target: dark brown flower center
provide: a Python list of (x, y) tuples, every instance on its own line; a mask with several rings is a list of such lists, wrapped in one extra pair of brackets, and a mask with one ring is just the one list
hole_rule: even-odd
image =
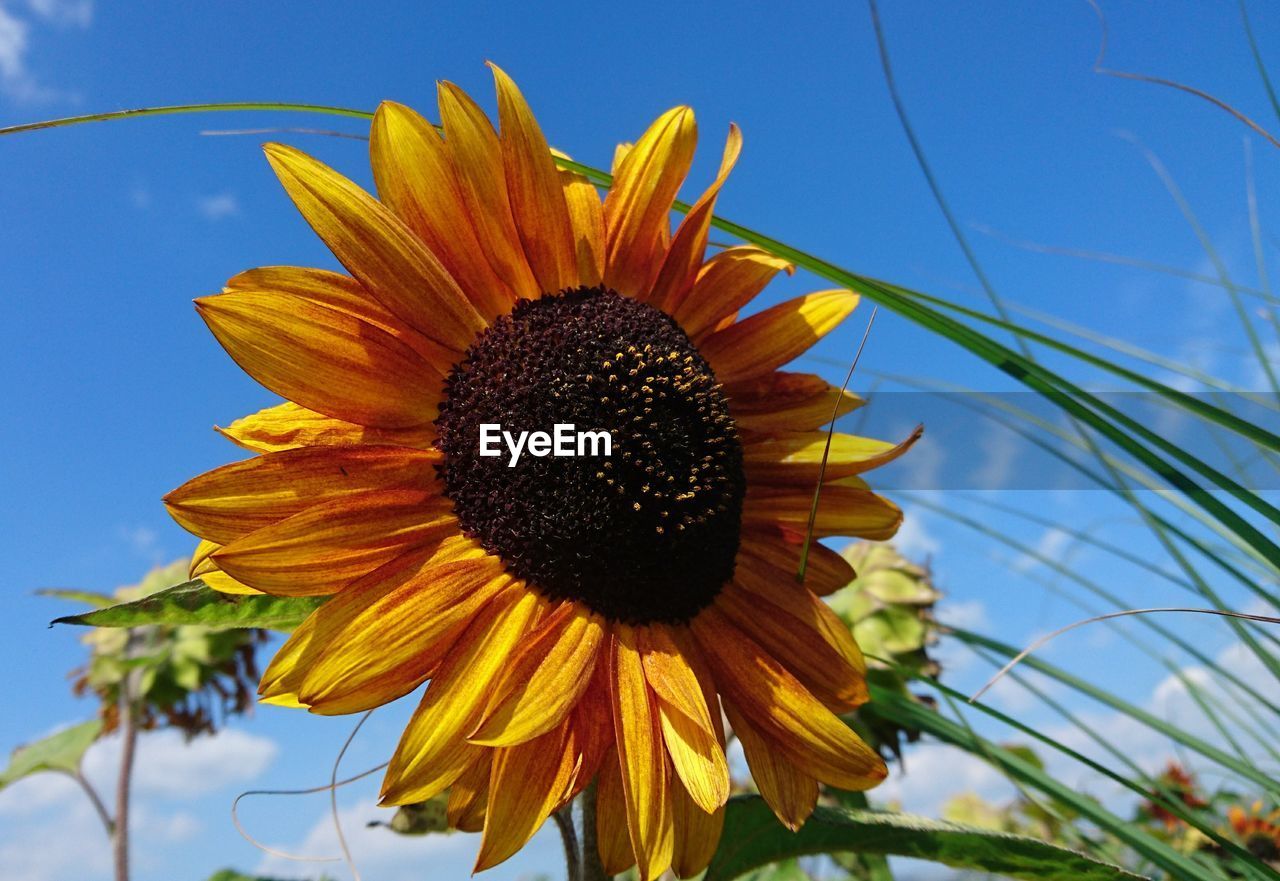
[(724, 396), (711, 369), (673, 319), (661, 311), (603, 288), (584, 288), (524, 301), (482, 333), (450, 374), (437, 422), (442, 478), (464, 530), (504, 561), (508, 569), (548, 598), (578, 600), (608, 619), (637, 623), (686, 621), (711, 602), (734, 571), (745, 485), (740, 442)]

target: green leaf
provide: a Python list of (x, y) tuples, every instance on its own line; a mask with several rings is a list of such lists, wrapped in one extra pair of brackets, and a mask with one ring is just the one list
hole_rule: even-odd
[(1031, 838), (904, 814), (819, 806), (799, 832), (792, 833), (780, 824), (762, 799), (756, 796), (735, 797), (728, 805), (722, 842), (706, 874), (705, 881), (729, 881), (763, 865), (800, 856), (850, 851), (911, 857), (1030, 881), (1132, 881), (1143, 877), (1072, 850)]
[(0, 789), (28, 776), (43, 772), (59, 772), (75, 775), (85, 752), (101, 733), (102, 721), (95, 719), (64, 729), (33, 743), (20, 746), (13, 751), (9, 764), (0, 774)]
[(103, 608), (113, 604), (117, 601), (110, 595), (93, 591), (73, 589), (48, 588), (35, 591), (36, 595), (45, 596), (83, 603), (96, 608)]
[(151, 625), (197, 625), (214, 629), (257, 628), (291, 631), (322, 603), (324, 598), (308, 597), (278, 597), (266, 595), (231, 595), (212, 590), (199, 579), (169, 588), (133, 601), (114, 605), (82, 614), (57, 618), (52, 622), (102, 627), (131, 627)]

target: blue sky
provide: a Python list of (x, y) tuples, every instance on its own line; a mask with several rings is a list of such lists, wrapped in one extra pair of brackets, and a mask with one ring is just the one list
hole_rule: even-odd
[[(886, 94), (866, 9), (857, 3), (433, 4), (99, 4), (89, 0), (0, 0), (0, 125), (83, 112), (194, 101), (283, 100), (370, 108), (390, 97), (432, 114), (435, 80), (453, 79), (491, 109), (490, 58), (518, 79), (553, 144), (586, 162), (606, 166), (616, 141), (634, 139), (657, 113), (679, 102), (695, 106), (703, 144), (689, 191), (711, 178), (728, 122), (743, 127), (746, 150), (718, 205), (722, 214), (853, 269), (982, 307), (985, 303), (914, 162)], [(201, 137), (201, 130), (299, 125), (361, 130), (354, 121), (264, 114), (151, 119), (50, 131), (0, 140), (0, 283), (6, 304), (0, 330), (5, 503), (0, 508), (1, 750), (91, 712), (68, 693), (64, 674), (82, 658), (75, 631), (44, 626), (65, 608), (30, 591), (48, 585), (109, 589), (189, 551), (193, 541), (165, 516), (158, 498), (190, 476), (238, 455), (209, 428), (271, 403), (271, 396), (241, 373), (210, 337), (189, 304), (243, 268), (272, 263), (333, 264), (277, 186), (257, 146), (268, 136), (288, 139), (368, 184), (363, 143), (302, 135)], [(1226, 299), (1217, 288), (1155, 273), (1024, 251), (972, 228), (981, 223), (1015, 238), (1140, 257), (1199, 273), (1213, 272), (1204, 250), (1127, 132), (1161, 156), (1235, 278), (1256, 284), (1244, 190), (1244, 128), (1207, 104), (1168, 89), (1093, 74), (1099, 23), (1087, 4), (885, 2), (882, 12), (901, 91), (937, 175), (993, 283), (1010, 300), (1113, 334), (1246, 385), (1259, 382)], [(229, 734), (189, 749), (151, 737), (142, 753), (164, 770), (142, 780), (138, 878), (200, 877), (225, 864), (252, 870), (264, 859), (231, 828), (226, 809), (238, 789), (306, 787), (322, 781), (351, 723), (267, 709)], [(1274, 125), (1233, 4), (1110, 4), (1110, 66), (1191, 82)], [(909, 503), (905, 546), (932, 559), (947, 598), (940, 617), (968, 621), (1017, 644), (1080, 614), (1043, 585), (1047, 570)], [(0, 874), (43, 881), (107, 877), (104, 844), (72, 791), (26, 783), (0, 796)], [(879, 373), (953, 382), (988, 392), (1014, 388), (1004, 375), (883, 311), (854, 385), (866, 390)], [(930, 501), (972, 513), (1143, 604), (1169, 602), (1168, 588), (1031, 523), (991, 513), (950, 491)], [(1142, 702), (1170, 699), (1166, 673), (1102, 629), (1068, 637), (1049, 656)], [(357, 834), (375, 877), (420, 877), (424, 862), (445, 875), (466, 874), (476, 842), (462, 837), (406, 844), (374, 830)], [(1103, 525), (1112, 538), (1154, 554), (1125, 511), (1095, 492), (1026, 491), (1001, 500), (1082, 526)], [(325, 850), (322, 797), (249, 805), (244, 819), (266, 842)], [(378, 763), (394, 742), (404, 707), (378, 713), (347, 756), (350, 770)], [(867, 306), (805, 363), (833, 377), (858, 343)], [(1264, 230), (1273, 225), (1279, 168), (1273, 147), (1252, 136)], [(885, 790), (922, 810), (937, 809), (927, 770), (939, 754), (920, 751), (919, 771)], [(495, 879), (559, 871), (555, 841), (546, 840), (491, 874)], [(1212, 652), (1233, 650), (1224, 628), (1200, 620), (1173, 623)], [(1256, 3), (1253, 25), (1265, 53), (1277, 50), (1280, 14)], [(985, 668), (944, 645), (958, 687), (979, 685)], [(371, 784), (342, 794), (354, 828), (373, 816)], [(764, 305), (823, 284), (802, 275), (775, 284)], [(905, 430), (898, 401), (892, 420), (868, 416), (868, 427), (889, 434)], [(1037, 720), (1038, 712), (1013, 690), (997, 699)], [(956, 787), (995, 785), (978, 767), (961, 775)], [(970, 454), (999, 461), (1006, 453), (976, 437)], [(315, 866), (272, 861), (267, 869), (306, 876)], [(91, 755), (91, 772), (104, 773), (112, 746)], [(950, 454), (925, 440), (919, 457)], [(1082, 382), (1099, 378), (1066, 364)]]

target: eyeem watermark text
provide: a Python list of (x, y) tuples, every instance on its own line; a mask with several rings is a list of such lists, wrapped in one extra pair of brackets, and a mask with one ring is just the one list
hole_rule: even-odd
[(509, 455), (508, 467), (514, 467), (524, 451), (536, 457), (552, 456), (559, 457), (608, 457), (612, 455), (612, 437), (608, 431), (577, 431), (574, 424), (555, 424), (552, 432), (534, 431), (522, 431), (514, 436), (496, 423), (481, 423), (479, 451), (481, 457), (498, 457), (503, 455), (500, 445), (504, 441)]

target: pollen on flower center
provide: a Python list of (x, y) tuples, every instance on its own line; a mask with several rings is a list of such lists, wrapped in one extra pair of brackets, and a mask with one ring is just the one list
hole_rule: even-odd
[[(504, 561), (510, 571), (549, 598), (577, 600), (609, 619), (635, 623), (686, 621), (711, 602), (734, 571), (745, 485), (740, 442), (724, 396), (711, 369), (673, 319), (656, 309), (603, 288), (583, 288), (523, 301), (479, 336), (448, 377), (437, 423), (442, 478), (464, 530)], [(510, 468), (507, 456), (480, 456), (481, 425), (496, 424), (509, 433), (546, 431), (565, 423), (612, 435), (610, 457), (523, 456)]]

